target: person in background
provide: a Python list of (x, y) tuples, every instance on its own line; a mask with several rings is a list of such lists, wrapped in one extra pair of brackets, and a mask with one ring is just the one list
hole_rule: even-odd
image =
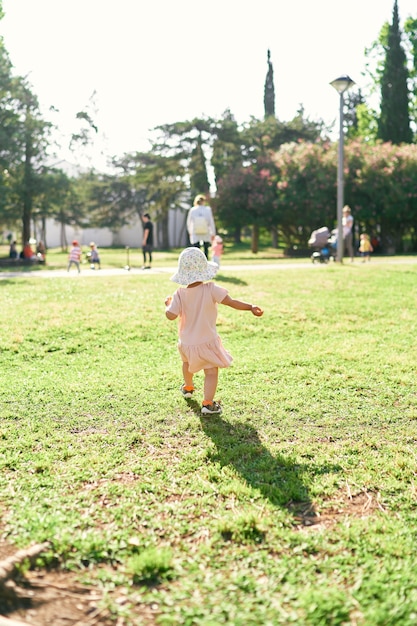
[(99, 270), (100, 268), (100, 258), (97, 247), (95, 243), (96, 242), (90, 242), (90, 254), (89, 256), (90, 268), (94, 270), (97, 265)]
[(214, 400), (218, 381), (218, 369), (229, 367), (233, 358), (223, 346), (216, 328), (218, 304), (222, 304), (241, 311), (249, 311), (255, 316), (259, 317), (263, 315), (263, 311), (259, 306), (231, 298), (226, 289), (210, 281), (219, 269), (214, 262), (208, 262), (203, 252), (195, 247), (188, 247), (180, 254), (178, 262), (178, 271), (171, 277), (172, 281), (182, 286), (171, 296), (165, 298), (166, 316), (169, 320), (179, 319), (179, 333), (178, 348), (182, 362), (183, 384), (180, 391), (185, 399), (191, 398), (195, 390), (193, 381), (194, 373), (204, 370), (204, 395), (201, 410), (202, 415), (219, 415), (222, 411), (220, 404)]
[(195, 197), (193, 206), (189, 211), (187, 218), (187, 229), (191, 246), (200, 248), (203, 243), (205, 256), (208, 260), (209, 248), (216, 234), (216, 230), (213, 216), (211, 208), (207, 203), (205, 195), (200, 194)]
[(72, 247), (69, 254), (68, 259), (68, 264), (67, 271), (69, 271), (72, 265), (75, 265), (80, 274), (80, 265), (82, 253), (81, 248), (77, 240), (72, 241)]
[(353, 226), (354, 220), (351, 214), (351, 210), (349, 206), (345, 205), (343, 209), (343, 217), (342, 221), (343, 229), (343, 249), (342, 260), (345, 252), (347, 252), (352, 263), (354, 259), (353, 240)]
[(380, 246), (380, 240), (378, 236), (377, 235), (373, 235), (370, 239), (373, 248), (373, 252), (378, 251)]
[(16, 241), (12, 241), (10, 245), (9, 254), (9, 258), (13, 259), (17, 259), (18, 258), (17, 243)]
[(23, 254), (22, 258), (27, 259), (34, 259), (37, 257), (36, 256), (33, 251), (29, 242), (26, 242), (26, 243), (23, 250)]
[(222, 238), (218, 235), (216, 235), (213, 240), (211, 249), (212, 255), (212, 261), (215, 263), (220, 267), (220, 262), (221, 256), (223, 253), (223, 242)]
[[(153, 242), (153, 224), (150, 218), (149, 213), (145, 213), (142, 217), (143, 231), (142, 247), (143, 257), (143, 264), (142, 269), (151, 269), (152, 260)], [(147, 254), (148, 256), (149, 263), (147, 266)]]
[(44, 243), (40, 240), (37, 245), (37, 257), (40, 263), (44, 263), (46, 259), (46, 248)]
[(359, 251), (363, 259), (362, 263), (363, 262), (368, 261), (369, 263), (370, 259), (371, 252), (373, 252), (373, 247), (368, 234), (364, 233), (363, 232), (360, 236), (360, 240)]

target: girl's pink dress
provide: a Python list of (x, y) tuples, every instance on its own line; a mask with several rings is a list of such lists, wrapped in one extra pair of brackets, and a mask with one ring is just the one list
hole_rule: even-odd
[(182, 360), (188, 363), (190, 372), (195, 373), (201, 370), (216, 367), (224, 368), (230, 366), (233, 358), (223, 346), (216, 329), (217, 309), (218, 304), (229, 294), (227, 290), (210, 282), (191, 288), (180, 288), (176, 290), (168, 310), (179, 317), (179, 336), (178, 347)]

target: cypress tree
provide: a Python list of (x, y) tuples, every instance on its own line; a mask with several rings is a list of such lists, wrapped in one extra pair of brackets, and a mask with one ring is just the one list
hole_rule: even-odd
[(209, 194), (210, 186), (208, 178), (206, 159), (203, 148), (203, 140), (201, 134), (199, 134), (195, 147), (192, 151), (189, 165), (190, 173), (190, 183), (191, 195), (194, 196), (198, 193), (204, 193)]
[(275, 94), (273, 78), (273, 68), (272, 63), (270, 59), (270, 50), (268, 49), (267, 53), (268, 71), (266, 77), (264, 89), (264, 113), (265, 119), (269, 117), (275, 117)]
[(401, 33), (399, 25), (398, 4), (396, 0), (394, 2), (392, 23), (389, 27), (385, 58), (381, 79), (381, 104), (380, 117), (378, 121), (378, 138), (396, 144), (412, 142), (412, 134), (410, 126), (408, 78), (408, 72), (405, 52), (401, 43)]

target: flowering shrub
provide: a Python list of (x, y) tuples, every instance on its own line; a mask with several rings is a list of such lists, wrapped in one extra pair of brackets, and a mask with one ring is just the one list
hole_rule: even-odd
[[(268, 228), (276, 227), (287, 245), (299, 244), (306, 245), (312, 230), (326, 225), (330, 230), (336, 226), (338, 144), (328, 142), (296, 142), (282, 145), (279, 150), (270, 154), (269, 158), (250, 166), (235, 169), (219, 182), (217, 200), (218, 218), (228, 227), (239, 228), (256, 225)], [(345, 142), (344, 159), (344, 191), (345, 201), (351, 207), (358, 227), (372, 233), (377, 233), (385, 240), (399, 245), (405, 236), (409, 236), (417, 249), (417, 148), (416, 144), (394, 145), (387, 143), (369, 144), (361, 138)]]

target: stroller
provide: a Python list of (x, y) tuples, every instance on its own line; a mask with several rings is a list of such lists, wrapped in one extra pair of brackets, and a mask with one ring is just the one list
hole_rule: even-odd
[(335, 261), (336, 257), (337, 239), (337, 231), (333, 230), (331, 234), (327, 227), (322, 227), (313, 231), (308, 242), (309, 246), (313, 248), (314, 250), (311, 256), (312, 262), (328, 263), (331, 260)]

